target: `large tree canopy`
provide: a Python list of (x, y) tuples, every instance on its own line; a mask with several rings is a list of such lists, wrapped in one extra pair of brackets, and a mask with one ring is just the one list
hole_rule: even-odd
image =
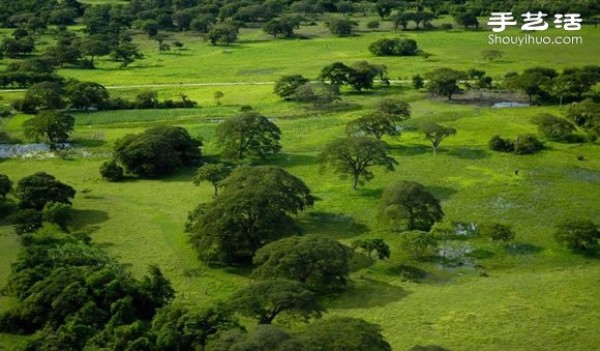
[(71, 199), (75, 196), (76, 192), (72, 187), (59, 181), (53, 176), (44, 172), (39, 172), (21, 179), (18, 183), (15, 194), (20, 200), (20, 207), (42, 210), (47, 203), (52, 202), (71, 204)]
[(383, 217), (389, 220), (395, 225), (406, 223), (406, 229), (410, 230), (417, 229), (428, 231), (435, 222), (441, 220), (444, 215), (439, 201), (419, 183), (408, 181), (399, 181), (388, 186), (384, 191), (382, 195), (381, 206), (381, 213)]
[(349, 263), (352, 256), (352, 249), (334, 240), (312, 235), (307, 236), (295, 236), (278, 240), (263, 247), (257, 251), (253, 261), (257, 266), (254, 272), (255, 277), (270, 279), (278, 277), (298, 281), (310, 288), (317, 291), (335, 291), (345, 287), (349, 270)]
[(256, 112), (249, 111), (235, 117), (230, 118), (226, 120), (217, 127), (216, 134), (217, 142), (221, 146), (223, 156), (235, 162), (240, 162), (249, 156), (256, 157), (263, 159), (270, 155), (277, 153), (281, 148), (279, 143), (281, 132), (279, 128), (265, 117)]
[(69, 137), (69, 133), (74, 129), (75, 120), (73, 116), (60, 112), (42, 112), (23, 123), (23, 127), (25, 136), (36, 141), (44, 137), (53, 145), (66, 142)]
[(393, 158), (388, 155), (388, 146), (383, 142), (369, 137), (349, 136), (351, 137), (337, 139), (326, 145), (320, 156), (321, 162), (325, 165), (329, 165), (333, 168), (334, 172), (338, 174), (343, 178), (351, 176), (353, 180), (352, 187), (355, 191), (359, 185), (374, 178), (370, 168), (374, 166), (381, 166), (390, 171), (394, 171), (394, 165), (398, 164)]

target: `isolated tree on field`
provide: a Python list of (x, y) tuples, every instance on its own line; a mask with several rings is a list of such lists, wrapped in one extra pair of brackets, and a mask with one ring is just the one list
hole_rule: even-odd
[(279, 128), (265, 117), (256, 112), (249, 111), (237, 116), (227, 119), (217, 127), (216, 134), (217, 143), (221, 146), (223, 156), (228, 159), (239, 162), (250, 156), (264, 159), (268, 156), (279, 152), (281, 148), (279, 143), (281, 132)]
[(214, 46), (220, 42), (228, 45), (236, 41), (239, 33), (239, 29), (235, 26), (230, 24), (225, 23), (216, 25), (210, 29), (210, 31), (206, 34), (205, 39), (209, 41)]
[(30, 176), (23, 178), (18, 182), (15, 194), (20, 201), (19, 206), (22, 208), (26, 208), (38, 210), (42, 210), (47, 203), (52, 202), (61, 203), (71, 205), (71, 199), (75, 196), (76, 192), (72, 187), (59, 181), (53, 176), (44, 172), (39, 172)]
[(349, 264), (352, 254), (352, 250), (336, 241), (328, 238), (311, 235), (305, 236), (294, 236), (278, 240), (266, 245), (257, 251), (252, 262), (257, 266), (253, 273), (257, 278), (280, 278), (293, 280), (303, 283), (312, 290), (319, 291), (332, 291), (339, 290), (345, 287), (349, 270)]
[(514, 231), (510, 227), (510, 226), (499, 223), (489, 223), (479, 226), (479, 232), (481, 236), (490, 238), (492, 241), (497, 242), (499, 241), (504, 242), (509, 242), (513, 241), (516, 235)]
[(348, 123), (346, 130), (349, 135), (371, 134), (379, 140), (386, 134), (392, 136), (397, 136), (401, 134), (397, 126), (397, 124), (410, 118), (410, 108), (409, 104), (401, 100), (395, 99), (384, 99), (379, 102), (375, 112), (366, 116), (357, 119)]
[(412, 83), (413, 87), (417, 90), (422, 89), (425, 85), (425, 83), (423, 77), (419, 75), (414, 75), (412, 78)]
[(221, 163), (215, 164), (206, 164), (199, 168), (196, 173), (193, 179), (193, 183), (196, 185), (199, 185), (203, 182), (208, 181), (213, 185), (214, 189), (214, 196), (218, 196), (218, 189), (220, 186), (220, 182), (229, 176), (231, 172), (231, 167), (225, 164)]
[(314, 293), (306, 289), (302, 283), (295, 281), (280, 279), (271, 280), (259, 281), (253, 282), (241, 289), (232, 296), (229, 302), (230, 306), (237, 312), (246, 317), (256, 319), (259, 324), (271, 324), (278, 316), (283, 315), (287, 316), (307, 322), (312, 318), (320, 318), (324, 310), (322, 306), (317, 301)]
[(43, 112), (28, 120), (23, 123), (24, 135), (28, 138), (38, 140), (43, 137), (47, 138), (52, 145), (63, 143), (68, 140), (70, 132), (73, 130), (75, 121), (73, 116), (59, 112)]
[(387, 81), (387, 67), (383, 65), (370, 64), (366, 61), (360, 61), (352, 64), (350, 72), (348, 78), (348, 84), (354, 88), (355, 90), (360, 92), (363, 89), (372, 89), (375, 77), (379, 76), (382, 81)]
[(109, 55), (111, 51), (110, 43), (104, 38), (99, 36), (88, 36), (90, 37), (83, 38), (80, 42), (81, 51), (83, 55), (89, 57), (89, 67), (94, 69), (94, 62), (96, 57), (99, 57)]
[(391, 345), (385, 339), (382, 334), (382, 330), (380, 326), (365, 321), (361, 319), (349, 317), (332, 317), (330, 318), (324, 318), (309, 324), (304, 331), (306, 343), (312, 349), (319, 350), (342, 351), (350, 350), (355, 351), (392, 351)]
[(0, 198), (2, 199), (6, 199), (6, 197), (10, 192), (12, 189), (12, 182), (8, 176), (3, 174), (0, 174)]
[(588, 219), (568, 219), (558, 224), (555, 231), (554, 236), (557, 242), (576, 252), (588, 254), (594, 254), (600, 247), (600, 228), (595, 223)]
[(371, 265), (373, 261), (372, 255), (374, 251), (378, 258), (382, 260), (390, 257), (390, 249), (383, 239), (367, 239), (365, 240), (356, 240), (352, 242), (352, 248), (356, 250), (357, 249), (361, 249), (366, 253)]
[(297, 88), (309, 82), (310, 81), (301, 75), (290, 75), (286, 76), (282, 76), (275, 82), (274, 89), (274, 93), (286, 100), (290, 100), (296, 91)]
[(355, 191), (359, 185), (374, 178), (370, 168), (374, 166), (381, 166), (390, 171), (394, 171), (394, 166), (398, 164), (393, 158), (389, 156), (387, 145), (382, 141), (366, 137), (349, 136), (349, 137), (336, 139), (325, 146), (319, 157), (323, 165), (332, 167), (333, 171), (338, 174), (343, 178), (350, 176), (353, 180), (352, 187)]
[(114, 47), (113, 48), (110, 54), (113, 60), (121, 63), (121, 67), (126, 67), (132, 63), (136, 60), (143, 58), (143, 55), (139, 51), (138, 47), (134, 44), (129, 42), (123, 42)]
[(466, 78), (466, 73), (449, 68), (438, 68), (425, 74), (425, 78), (429, 80), (426, 85), (428, 91), (434, 95), (445, 96), (451, 101), (453, 95), (460, 90), (458, 86), (459, 81)]
[(290, 99), (291, 100), (304, 103), (311, 103), (316, 107), (320, 107), (328, 105), (336, 101), (342, 100), (339, 96), (339, 89), (336, 85), (331, 85), (321, 82), (307, 82), (297, 87)]
[(504, 52), (494, 49), (484, 49), (486, 50), (482, 50), (481, 54), (483, 58), (484, 59), (491, 62), (504, 56)]
[(437, 154), (438, 148), (442, 141), (446, 138), (450, 136), (456, 135), (456, 129), (449, 127), (442, 126), (435, 123), (429, 123), (425, 123), (420, 126), (420, 130), (424, 137), (431, 142), (434, 154)]
[(202, 162), (202, 157), (201, 150), (202, 142), (196, 139), (191, 137), (189, 133), (185, 128), (176, 126), (167, 126), (163, 125), (161, 126), (151, 127), (144, 132), (145, 135), (152, 135), (160, 137), (166, 141), (175, 151), (183, 166), (189, 167), (194, 166), (199, 166)]
[(129, 134), (118, 140), (115, 144), (115, 157), (124, 166), (126, 170), (142, 177), (149, 178), (170, 174), (181, 167), (182, 163), (175, 149), (162, 136), (143, 134), (135, 135)]
[(321, 71), (319, 78), (324, 81), (329, 81), (331, 85), (335, 86), (339, 86), (344, 85), (349, 83), (350, 77), (352, 73), (352, 68), (348, 67), (348, 66), (341, 62), (335, 62), (331, 64), (324, 67)]
[(100, 173), (103, 178), (111, 182), (116, 182), (122, 179), (124, 175), (124, 170), (115, 160), (111, 160), (103, 163), (100, 168)]
[(217, 106), (220, 106), (221, 104), (221, 100), (224, 96), (224, 93), (220, 91), (216, 91), (214, 94), (214, 96)]
[(81, 110), (87, 110), (90, 108), (101, 108), (108, 101), (109, 95), (108, 90), (103, 85), (93, 82), (80, 82), (68, 86), (67, 91), (67, 96), (72, 106)]
[(268, 22), (263, 26), (263, 30), (267, 33), (272, 35), (276, 37), (281, 34), (287, 38), (292, 37), (295, 29), (299, 28), (300, 22), (299, 18), (295, 16), (285, 16), (278, 19), (275, 19)]
[(427, 231), (431, 228), (434, 223), (441, 220), (444, 215), (439, 200), (432, 195), (424, 186), (418, 183), (409, 181), (399, 181), (388, 186), (384, 191), (382, 195), (380, 212), (383, 218), (388, 220), (395, 225), (406, 222), (406, 228), (409, 230), (417, 229)]
[(358, 26), (358, 22), (348, 19), (341, 18), (339, 19), (333, 19), (329, 21), (326, 25), (332, 34), (339, 36), (346, 36), (351, 35), (354, 27)]
[(423, 257), (427, 252), (429, 250), (435, 247), (437, 243), (433, 236), (428, 232), (417, 230), (404, 232), (400, 234), (400, 244), (401, 248), (407, 252), (411, 253), (415, 259), (419, 259)]

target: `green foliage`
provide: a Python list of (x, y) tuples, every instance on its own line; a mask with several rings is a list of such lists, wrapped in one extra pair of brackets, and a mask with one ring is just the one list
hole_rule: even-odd
[(119, 44), (113, 48), (110, 54), (113, 60), (121, 63), (121, 67), (126, 67), (132, 63), (136, 60), (142, 59), (144, 56), (139, 52), (139, 48), (134, 44), (129, 42), (124, 42)]
[(63, 143), (67, 141), (69, 137), (69, 133), (74, 129), (75, 120), (73, 116), (60, 112), (42, 112), (23, 123), (24, 133), (26, 137), (34, 140), (38, 140), (43, 137), (47, 138), (52, 145)]
[(571, 123), (566, 120), (562, 118), (556, 117), (550, 114), (545, 113), (537, 115), (532, 118), (532, 122), (538, 126), (538, 130), (540, 134), (547, 138), (551, 140), (558, 141), (567, 141), (571, 138), (575, 128)]
[(531, 154), (539, 151), (544, 148), (544, 144), (540, 141), (533, 135), (527, 134), (523, 135), (520, 135), (515, 138), (514, 145), (514, 152), (517, 154)]
[(593, 136), (600, 136), (600, 103), (596, 103), (590, 99), (587, 99), (581, 102), (572, 104), (567, 111), (567, 117), (577, 125), (589, 131)]
[(6, 199), (6, 197), (10, 192), (12, 189), (12, 182), (8, 176), (4, 174), (0, 174), (0, 198), (2, 199)]
[(72, 218), (72, 210), (71, 206), (63, 203), (55, 202), (48, 202), (44, 207), (42, 212), (43, 220), (50, 223), (55, 224), (64, 230), (67, 228), (67, 224)]
[(490, 149), (495, 151), (504, 152), (513, 152), (514, 150), (514, 146), (513, 142), (507, 139), (503, 139), (500, 135), (495, 135), (489, 140), (488, 144)]
[(380, 213), (382, 217), (390, 221), (393, 225), (397, 226), (406, 221), (406, 229), (410, 230), (419, 229), (417, 230), (429, 231), (434, 223), (441, 220), (444, 216), (439, 200), (434, 197), (424, 186), (418, 183), (409, 181), (399, 181), (389, 185), (384, 191), (382, 195)]
[(300, 18), (293, 16), (284, 16), (283, 18), (277, 19), (272, 20), (266, 23), (263, 27), (263, 31), (276, 37), (280, 34), (282, 34), (287, 38), (292, 37), (294, 33), (294, 30), (299, 28), (300, 22)]
[(417, 90), (421, 89), (425, 86), (425, 82), (422, 76), (417, 74), (412, 77), (412, 83), (413, 87)]
[(352, 256), (352, 250), (334, 240), (318, 236), (311, 235), (307, 236), (295, 236), (278, 240), (266, 245), (258, 250), (255, 255), (253, 261), (257, 267), (253, 273), (256, 277), (265, 279), (280, 278), (293, 280), (303, 283), (312, 290), (325, 292), (340, 290), (345, 287), (349, 270), (349, 262)]
[(409, 104), (401, 100), (393, 99), (384, 99), (379, 102), (375, 112), (366, 116), (357, 119), (348, 123), (346, 127), (346, 131), (348, 135), (361, 135), (370, 134), (374, 136), (379, 140), (386, 134), (390, 136), (397, 136), (401, 134), (396, 124), (410, 118), (410, 108)]
[(509, 242), (513, 241), (516, 235), (514, 231), (508, 226), (503, 224), (497, 223), (489, 223), (479, 226), (479, 232), (481, 236), (490, 238), (492, 241), (496, 241)]
[(223, 156), (228, 159), (239, 163), (248, 157), (257, 157), (263, 160), (268, 156), (278, 153), (281, 148), (279, 143), (281, 132), (279, 128), (265, 117), (256, 112), (249, 111), (237, 116), (227, 119), (217, 127), (216, 134), (217, 142), (221, 147)]
[(565, 246), (575, 252), (590, 254), (595, 253), (600, 247), (600, 228), (595, 223), (588, 219), (568, 219), (558, 224), (555, 231), (554, 236), (557, 242)]
[(87, 110), (91, 108), (100, 109), (106, 104), (109, 98), (108, 90), (100, 84), (92, 82), (78, 82), (67, 87), (67, 96), (72, 106), (80, 110)]
[(10, 216), (10, 220), (14, 226), (16, 235), (19, 235), (36, 232), (38, 229), (42, 227), (43, 222), (42, 213), (36, 210), (32, 209), (23, 209), (18, 211)]
[(32, 113), (41, 110), (57, 110), (63, 108), (65, 104), (63, 97), (64, 93), (63, 89), (59, 83), (51, 82), (43, 82), (32, 85), (25, 94), (22, 110), (27, 113)]
[(341, 18), (337, 18), (329, 21), (326, 25), (332, 34), (339, 36), (339, 37), (351, 35), (354, 27), (358, 26), (358, 22), (348, 19)]
[(382, 260), (390, 257), (390, 249), (383, 239), (372, 239), (360, 240), (360, 239), (352, 242), (352, 248), (356, 250), (358, 247), (366, 252), (370, 262), (372, 263), (372, 254), (375, 250), (378, 258)]
[(205, 39), (209, 41), (214, 46), (221, 43), (228, 45), (236, 41), (238, 37), (239, 31), (238, 27), (231, 24), (226, 23), (222, 23), (216, 25), (212, 27), (208, 33), (206, 34)]
[(316, 299), (314, 294), (305, 288), (302, 283), (294, 281), (279, 279), (261, 281), (253, 282), (236, 292), (231, 298), (229, 302), (232, 308), (243, 316), (257, 320), (259, 324), (270, 324), (279, 316), (297, 319), (307, 322), (312, 318), (320, 318), (323, 312), (323, 308)]
[(416, 41), (412, 39), (408, 39), (398, 38), (390, 39), (385, 38), (377, 40), (369, 45), (369, 50), (373, 55), (378, 56), (412, 56), (417, 54), (419, 50)]
[(41, 210), (45, 207), (47, 203), (53, 202), (71, 205), (71, 199), (75, 196), (76, 192), (72, 187), (59, 181), (53, 176), (44, 172), (39, 172), (30, 176), (23, 178), (18, 182), (15, 194), (20, 201), (20, 208), (29, 209)]
[(124, 175), (124, 171), (122, 167), (118, 165), (115, 160), (111, 160), (103, 163), (100, 168), (100, 173), (103, 178), (111, 182), (117, 182), (123, 179)]
[(221, 183), (224, 188), (222, 194), (209, 204), (202, 204), (189, 214), (186, 230), (190, 235), (190, 239), (203, 261), (214, 264), (248, 263), (257, 249), (270, 242), (297, 232), (296, 225), (290, 215), (298, 213), (314, 203), (314, 199), (304, 182), (279, 168), (269, 166), (267, 167), (239, 167), (226, 179)]
[(553, 83), (553, 79), (559, 74), (554, 69), (539, 67), (525, 69), (521, 74), (512, 75), (505, 78), (504, 85), (509, 88), (521, 91), (528, 95), (530, 103), (534, 104), (538, 104), (549, 100), (549, 93), (548, 91)]
[(443, 67), (445, 68), (439, 68), (425, 73), (425, 78), (429, 80), (426, 86), (428, 91), (434, 95), (445, 96), (451, 101), (453, 94), (460, 90), (458, 86), (459, 81), (466, 78), (465, 72)]
[(117, 160), (125, 166), (126, 170), (139, 176), (149, 178), (171, 174), (181, 167), (197, 166), (201, 161), (201, 156), (200, 147), (202, 143), (192, 138), (184, 128), (172, 126), (158, 126), (147, 129), (144, 133), (136, 135), (129, 134), (115, 142), (115, 155)]
[(315, 83), (307, 82), (297, 87), (294, 91), (293, 95), (290, 96), (290, 100), (305, 103), (311, 103), (316, 107), (320, 107), (325, 106), (340, 100), (338, 87), (334, 85), (330, 85), (320, 82)]
[(197, 170), (193, 179), (193, 183), (198, 186), (203, 182), (208, 181), (213, 185), (214, 189), (214, 195), (217, 196), (221, 180), (222, 181), (229, 176), (232, 170), (230, 166), (222, 163), (218, 163), (216, 164), (206, 164), (201, 167)]
[(287, 76), (282, 76), (275, 82), (274, 89), (274, 93), (286, 100), (290, 100), (296, 91), (297, 88), (309, 82), (309, 80), (305, 78), (301, 75), (291, 75)]
[(363, 184), (367, 181), (371, 180), (374, 176), (370, 168), (374, 166), (380, 166), (389, 171), (393, 171), (398, 163), (389, 154), (387, 145), (382, 141), (366, 137), (349, 136), (351, 137), (339, 138), (331, 142), (325, 146), (319, 157), (320, 161), (324, 166), (329, 165), (335, 173), (339, 174), (341, 178), (345, 178), (349, 176), (353, 179), (352, 187), (355, 191), (359, 184)]
[(424, 257), (428, 250), (436, 246), (437, 243), (434, 237), (429, 233), (423, 231), (415, 230), (401, 233), (400, 238), (400, 245), (403, 250), (407, 252), (412, 254), (415, 259), (419, 259)]
[(457, 131), (451, 127), (447, 127), (434, 123), (429, 122), (421, 124), (420, 129), (425, 138), (431, 142), (434, 155), (437, 154), (438, 148), (442, 141), (446, 138), (450, 136), (456, 135)]
[(330, 351), (344, 351), (348, 350), (357, 351), (391, 351), (392, 349), (381, 333), (381, 329), (378, 325), (367, 322), (361, 319), (348, 317), (334, 317), (323, 319), (310, 324), (303, 332), (304, 336), (304, 340), (316, 350), (323, 349)]

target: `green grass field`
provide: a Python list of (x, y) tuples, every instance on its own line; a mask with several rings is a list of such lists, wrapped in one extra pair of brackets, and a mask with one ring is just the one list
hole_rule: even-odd
[[(321, 110), (278, 100), (268, 85), (243, 86), (158, 88), (161, 100), (184, 92), (202, 105), (190, 110), (122, 111), (77, 114), (74, 142), (93, 154), (87, 158), (0, 161), (0, 172), (16, 180), (38, 171), (48, 172), (79, 190), (73, 205), (76, 210), (73, 228), (96, 224), (95, 242), (141, 275), (149, 264), (158, 264), (176, 288), (178, 301), (194, 306), (226, 298), (249, 280), (247, 272), (234, 269), (211, 269), (199, 262), (182, 229), (189, 210), (213, 197), (210, 185), (193, 186), (191, 169), (162, 180), (132, 180), (114, 184), (101, 180), (97, 170), (116, 139), (156, 124), (179, 124), (204, 141), (204, 154), (217, 154), (213, 133), (219, 120), (234, 115), (241, 105), (249, 104), (275, 121), (282, 130), (283, 153), (270, 162), (302, 178), (321, 201), (298, 218), (307, 233), (324, 235), (349, 243), (358, 238), (384, 238), (392, 247), (392, 258), (352, 272), (349, 290), (325, 300), (331, 314), (356, 316), (381, 325), (394, 350), (406, 350), (416, 344), (438, 344), (453, 350), (595, 350), (600, 344), (598, 329), (600, 305), (596, 292), (599, 288), (600, 261), (575, 255), (560, 247), (552, 240), (553, 225), (566, 218), (587, 217), (600, 223), (600, 149), (597, 143), (571, 144), (547, 143), (548, 149), (536, 155), (521, 156), (491, 152), (485, 145), (495, 133), (510, 138), (522, 133), (537, 133), (529, 117), (544, 111), (563, 116), (565, 110), (555, 106), (500, 109), (453, 103), (431, 98), (408, 87), (396, 85), (360, 95), (347, 92), (342, 96), (348, 108), (339, 111)], [(480, 57), (488, 32), (363, 32), (352, 38), (331, 38), (321, 26), (304, 28), (299, 32), (315, 38), (304, 40), (272, 40), (259, 30), (243, 31), (240, 43), (228, 48), (210, 46), (192, 34), (179, 34), (189, 50), (161, 55), (140, 36), (135, 39), (145, 46), (146, 58), (121, 71), (113, 62), (103, 61), (97, 70), (64, 69), (61, 75), (113, 85), (166, 83), (271, 81), (284, 74), (300, 73), (314, 78), (323, 65), (339, 60), (347, 62), (367, 60), (388, 65), (391, 79), (406, 78), (435, 67), (482, 68), (498, 79), (505, 73), (536, 65), (560, 68), (597, 63), (600, 47), (600, 29), (587, 28), (581, 32), (585, 44), (578, 46), (501, 47), (506, 57), (495, 63), (484, 63)], [(400, 250), (398, 236), (376, 220), (379, 198), (386, 185), (400, 179), (423, 183), (440, 199), (448, 221), (511, 223), (517, 234), (517, 251), (479, 239), (467, 243), (478, 253), (475, 263), (483, 265), (487, 278), (470, 265), (448, 269), (433, 262), (417, 262)], [(383, 96), (394, 96), (410, 101), (413, 115), (405, 127), (432, 120), (456, 128), (459, 134), (444, 141), (437, 157), (420, 134), (408, 131), (397, 138), (387, 140), (399, 165), (394, 173), (376, 170), (374, 180), (354, 193), (349, 180), (341, 180), (328, 171), (320, 173), (316, 155), (327, 142), (343, 135), (345, 123), (365, 113)], [(367, 51), (368, 44), (377, 38), (399, 35), (415, 38), (432, 57), (374, 58)], [(0, 223), (0, 282), (4, 282), (20, 245), (9, 224)], [(2, 127), (14, 137), (21, 137), (20, 125), (28, 116), (18, 115)], [(419, 283), (402, 276), (406, 266), (415, 267), (427, 274)], [(10, 350), (24, 339), (0, 334), (0, 349)], [(217, 107), (212, 96), (216, 90), (224, 91), (223, 106)], [(121, 96), (133, 96), (139, 88), (110, 91)], [(14, 303), (9, 298), (0, 298), (0, 311)], [(1, 93), (6, 101), (17, 93)]]

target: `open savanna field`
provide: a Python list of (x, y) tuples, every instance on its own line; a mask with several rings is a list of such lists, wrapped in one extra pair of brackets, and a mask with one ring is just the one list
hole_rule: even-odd
[[(141, 276), (150, 264), (157, 264), (171, 281), (177, 293), (176, 301), (194, 308), (225, 299), (250, 280), (250, 269), (210, 268), (199, 261), (184, 232), (186, 217), (197, 204), (213, 200), (213, 188), (208, 182), (196, 187), (192, 182), (195, 169), (185, 169), (175, 175), (155, 180), (128, 179), (114, 184), (102, 179), (97, 169), (109, 158), (116, 139), (156, 125), (179, 125), (204, 142), (203, 155), (217, 156), (215, 129), (220, 122), (237, 114), (242, 105), (249, 105), (275, 122), (282, 132), (281, 153), (265, 163), (282, 167), (305, 181), (319, 201), (297, 218), (305, 234), (323, 235), (350, 245), (355, 239), (382, 238), (391, 246), (391, 257), (368, 266), (356, 261), (347, 291), (323, 298), (328, 314), (358, 317), (380, 325), (393, 350), (407, 350), (416, 344), (439, 344), (451, 350), (557, 350), (585, 351), (599, 349), (600, 290), (600, 260), (575, 254), (558, 245), (552, 236), (558, 223), (569, 218), (588, 218), (600, 223), (600, 148), (597, 142), (567, 144), (546, 141), (546, 149), (530, 156), (490, 151), (487, 143), (494, 134), (510, 138), (527, 133), (538, 134), (531, 117), (544, 112), (564, 117), (567, 108), (552, 105), (514, 108), (492, 108), (484, 104), (451, 102), (411, 88), (410, 77), (440, 67), (483, 69), (498, 82), (509, 71), (519, 72), (534, 65), (558, 69), (596, 64), (600, 55), (600, 28), (585, 26), (579, 33), (550, 30), (543, 35), (582, 35), (583, 45), (494, 46), (504, 52), (503, 58), (489, 63), (480, 57), (491, 31), (442, 30), (393, 32), (386, 21), (378, 30), (366, 30), (366, 23), (375, 17), (355, 17), (361, 23), (355, 37), (333, 38), (321, 22), (297, 31), (307, 39), (274, 39), (257, 28), (242, 29), (239, 41), (229, 46), (211, 46), (195, 33), (170, 33), (168, 41), (181, 40), (185, 49), (160, 54), (156, 43), (138, 32), (134, 38), (146, 56), (125, 69), (108, 60), (99, 60), (95, 70), (64, 68), (58, 74), (111, 87), (111, 95), (131, 98), (144, 89), (157, 90), (160, 99), (175, 98), (182, 92), (200, 104), (194, 109), (106, 111), (74, 114), (77, 122), (71, 138), (75, 147), (65, 158), (0, 160), (0, 171), (14, 181), (43, 170), (75, 188), (73, 229), (94, 225), (93, 241)], [(416, 181), (426, 186), (441, 202), (447, 222), (483, 223), (496, 222), (510, 224), (516, 233), (514, 245), (496, 244), (482, 238), (451, 242), (457, 250), (469, 250), (463, 266), (448, 267), (433, 260), (416, 260), (400, 248), (399, 235), (378, 219), (381, 193), (388, 184), (398, 180)], [(402, 136), (384, 138), (398, 164), (393, 173), (376, 168), (374, 179), (353, 192), (350, 179), (341, 179), (319, 163), (318, 156), (325, 144), (344, 135), (347, 122), (369, 113), (383, 97), (397, 97), (410, 103), (413, 117), (402, 123)], [(343, 90), (339, 107), (321, 109), (298, 103), (281, 101), (269, 83), (283, 75), (300, 74), (315, 80), (323, 66), (339, 60), (348, 64), (363, 60), (387, 66), (392, 84), (361, 93)], [(367, 46), (376, 39), (399, 37), (413, 38), (430, 57), (373, 57)], [(9, 222), (0, 222), (0, 287), (6, 280), (21, 245)], [(443, 141), (437, 156), (415, 127), (426, 120), (457, 128), (457, 134)], [(1, 128), (16, 139), (23, 139), (22, 123), (32, 116), (20, 114), (2, 122)], [(0, 334), (0, 350), (10, 350), (26, 341), (26, 337)], [(2, 91), (0, 95), (5, 102), (22, 96), (23, 92)], [(16, 302), (0, 295), (0, 311)], [(222, 106), (216, 106), (214, 92), (223, 91)], [(452, 21), (442, 18), (436, 24)]]

